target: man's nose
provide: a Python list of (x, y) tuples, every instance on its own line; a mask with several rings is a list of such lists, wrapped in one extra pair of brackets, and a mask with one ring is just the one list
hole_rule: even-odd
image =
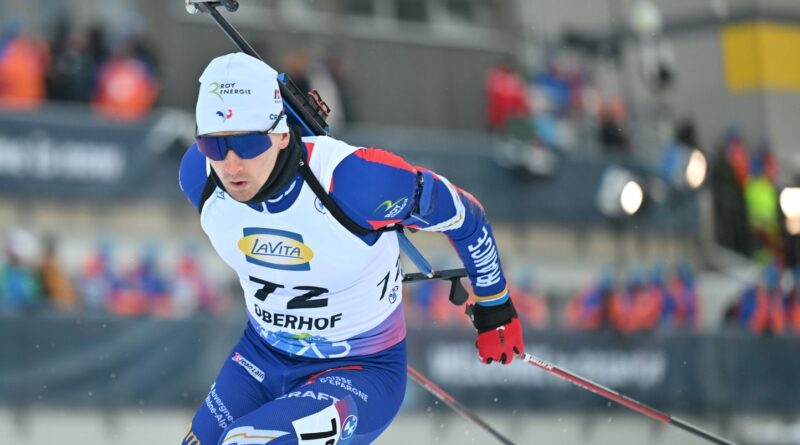
[(228, 150), (225, 158), (223, 162), (223, 167), (225, 172), (229, 174), (233, 174), (237, 173), (241, 170), (243, 166), (243, 162), (241, 158), (236, 154), (234, 150)]

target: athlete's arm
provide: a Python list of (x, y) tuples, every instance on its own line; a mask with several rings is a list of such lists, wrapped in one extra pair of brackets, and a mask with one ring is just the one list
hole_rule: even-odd
[(508, 299), (508, 293), (494, 237), (481, 205), (473, 196), (450, 183), (447, 179), (421, 167), (413, 166), (400, 157), (387, 151), (371, 148), (362, 148), (345, 158), (335, 169), (330, 191), (332, 196), (340, 206), (355, 222), (368, 229), (377, 229), (394, 223), (416, 229), (441, 232), (448, 237), (464, 264), (469, 276), (478, 304), (484, 306), (494, 306), (504, 304)]
[(477, 304), (472, 307), (472, 321), (478, 332), (476, 344), (479, 359), (486, 364), (495, 360), (508, 365), (516, 355), (524, 351), (521, 326), (509, 294), (492, 231), (481, 205), (473, 196), (450, 183), (447, 179), (421, 167), (414, 167), (398, 156), (382, 150), (367, 148), (357, 150), (346, 158), (336, 167), (329, 192), (350, 218), (364, 227), (376, 229), (393, 224), (429, 231), (441, 232), (448, 237), (464, 264), (471, 282)]

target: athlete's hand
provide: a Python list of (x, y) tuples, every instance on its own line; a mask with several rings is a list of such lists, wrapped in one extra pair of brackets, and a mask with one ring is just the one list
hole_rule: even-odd
[(524, 348), (522, 333), (522, 329), (513, 304), (510, 299), (502, 305), (485, 307), (477, 304), (470, 307), (472, 321), (478, 332), (476, 344), (479, 359), (486, 364), (498, 361), (505, 365), (511, 363), (515, 356), (523, 352)]

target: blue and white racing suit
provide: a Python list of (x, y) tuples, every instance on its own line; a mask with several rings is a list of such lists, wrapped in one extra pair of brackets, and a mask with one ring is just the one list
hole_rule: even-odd
[[(232, 351), (184, 437), (185, 445), (285, 443), (320, 444), (370, 443), (388, 426), (401, 405), (405, 387), (405, 326), (402, 307), (402, 283), (397, 236), (393, 231), (362, 236), (351, 233), (329, 213), (299, 174), (275, 198), (256, 205), (237, 202), (218, 187), (204, 203), (200, 202), (210, 169), (205, 157), (192, 145), (181, 162), (180, 185), (187, 197), (201, 212), (201, 225), (218, 254), (237, 274), (242, 287), (249, 323), (242, 337)], [(344, 212), (363, 228), (374, 229), (395, 225), (445, 233), (466, 266), (477, 303), (489, 306), (504, 303), (509, 297), (495, 241), (478, 200), (435, 173), (411, 165), (398, 156), (379, 149), (354, 147), (324, 135), (302, 138), (303, 153), (316, 177)]]

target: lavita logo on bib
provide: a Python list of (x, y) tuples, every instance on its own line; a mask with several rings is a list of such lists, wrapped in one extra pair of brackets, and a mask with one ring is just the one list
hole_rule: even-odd
[(247, 262), (274, 269), (305, 271), (310, 270), (310, 262), (314, 255), (312, 249), (304, 243), (302, 235), (295, 233), (276, 229), (256, 228), (243, 228), (243, 236), (238, 242), (238, 248), (245, 256)]

